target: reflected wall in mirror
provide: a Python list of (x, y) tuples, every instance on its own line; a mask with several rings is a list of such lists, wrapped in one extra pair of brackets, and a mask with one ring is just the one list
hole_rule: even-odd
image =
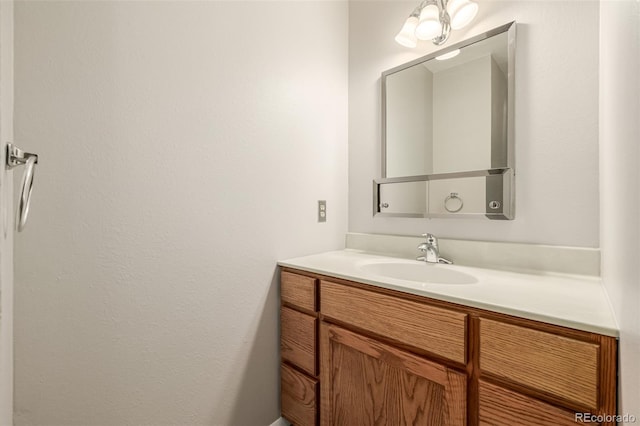
[(446, 60), (428, 60), (386, 75), (385, 83), (386, 137), (386, 177), (411, 176), (506, 167), (507, 123), (507, 33), (502, 33), (463, 48), (457, 56)]
[[(382, 179), (377, 183), (392, 184), (399, 178), (404, 181), (430, 181), (428, 198), (461, 192), (455, 188), (464, 187), (470, 204), (466, 204), (457, 211), (448, 211), (439, 203), (428, 202), (425, 217), (443, 216), (472, 213), (498, 219), (495, 209), (488, 208), (486, 190), (489, 186), (479, 175), (483, 171), (493, 170), (505, 177), (513, 176), (514, 156), (513, 101), (515, 54), (515, 23), (510, 23), (440, 51), (382, 73)], [(510, 192), (500, 197), (500, 205), (513, 205), (513, 186), (511, 181), (507, 186)], [(513, 219), (513, 208), (510, 211), (503, 219)], [(388, 213), (375, 207), (374, 213)], [(393, 215), (402, 216), (396, 208)], [(415, 216), (414, 208), (407, 216)], [(441, 55), (450, 57), (442, 61)], [(407, 199), (403, 204), (412, 205)]]

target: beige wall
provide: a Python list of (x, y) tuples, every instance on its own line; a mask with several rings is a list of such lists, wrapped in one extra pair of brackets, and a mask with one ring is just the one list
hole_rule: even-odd
[[(343, 247), (347, 213), (347, 4), (342, 2), (212, 2), (29, 1), (16, 3), (16, 139), (40, 155), (29, 225), (16, 242), (16, 425), (266, 425), (278, 418), (278, 286), (275, 273), (278, 259)], [(328, 222), (317, 224), (317, 199), (327, 199)]]
[(640, 277), (639, 259), (640, 253), (640, 174), (637, 167), (640, 162), (640, 63), (640, 6), (637, 1), (601, 1), (600, 8), (600, 160), (601, 217), (600, 228), (602, 259), (602, 275), (620, 327), (620, 356), (619, 385), (621, 390), (620, 403), (620, 413), (635, 415), (636, 421), (640, 421), (640, 366), (638, 362), (640, 351)]

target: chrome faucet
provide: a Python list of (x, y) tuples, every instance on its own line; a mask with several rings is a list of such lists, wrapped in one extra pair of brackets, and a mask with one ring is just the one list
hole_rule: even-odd
[(452, 264), (453, 262), (447, 259), (440, 257), (439, 254), (438, 240), (433, 234), (427, 233), (429, 234), (422, 234), (423, 237), (426, 237), (426, 242), (422, 243), (416, 247), (425, 255), (417, 257), (417, 260), (422, 261), (429, 263), (437, 263)]

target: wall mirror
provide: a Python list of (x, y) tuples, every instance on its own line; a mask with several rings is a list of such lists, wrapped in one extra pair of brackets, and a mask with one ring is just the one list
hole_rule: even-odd
[(382, 178), (374, 181), (374, 214), (410, 217), (482, 217), (492, 219), (514, 219), (514, 135), (515, 23), (510, 23), (382, 73)]

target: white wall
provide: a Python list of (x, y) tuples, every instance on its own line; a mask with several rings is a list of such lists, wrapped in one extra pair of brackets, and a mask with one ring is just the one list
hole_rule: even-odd
[[(0, 425), (9, 426), (13, 424), (13, 279), (13, 177), (14, 171), (7, 171), (3, 165), (0, 169)], [(6, 161), (6, 143), (13, 140), (13, 1), (1, 1), (0, 6), (0, 164), (4, 165)], [(22, 168), (19, 168), (17, 173), (22, 173)]]
[[(343, 247), (347, 213), (347, 4), (343, 2), (27, 2), (16, 4), (16, 137), (24, 148), (40, 154), (29, 225), (16, 241), (16, 373), (15, 404), (17, 425), (267, 425), (278, 419), (278, 288), (275, 263), (279, 259)], [(316, 200), (327, 199), (328, 223), (316, 224)]]
[(640, 174), (638, 170), (640, 151), (638, 145), (640, 138), (640, 5), (636, 0), (602, 1), (600, 5), (600, 153), (601, 217), (600, 228), (602, 255), (602, 274), (621, 330), (620, 347), (620, 364), (621, 413), (630, 413), (640, 420), (640, 366), (638, 362), (640, 351), (640, 266)]
[(360, 1), (350, 2), (349, 125), (349, 231), (418, 235), (429, 230), (440, 237), (509, 241), (595, 247), (599, 246), (598, 145), (598, 30), (599, 4), (594, 1), (481, 1), (478, 16), (469, 27), (453, 33), (450, 44), (514, 20), (518, 22), (515, 107), (516, 121), (516, 220), (508, 222), (459, 219), (405, 219), (372, 217), (372, 180), (380, 176), (380, 72), (434, 51), (436, 46), (422, 41), (416, 49), (407, 49), (395, 43), (394, 37), (416, 2), (390, 2)]

